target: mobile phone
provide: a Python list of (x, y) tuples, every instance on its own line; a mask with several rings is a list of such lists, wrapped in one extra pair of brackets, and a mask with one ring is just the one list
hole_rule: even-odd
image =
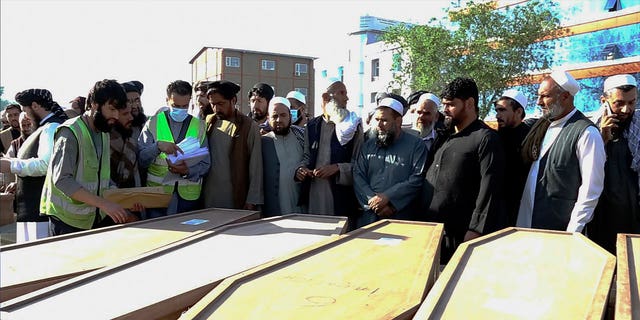
[[(612, 115), (614, 114), (613, 110), (612, 110), (609, 102), (607, 101), (606, 101), (603, 103), (605, 111), (604, 115)], [(617, 140), (619, 135), (618, 128), (611, 128), (611, 130), (612, 140), (616, 141)]]

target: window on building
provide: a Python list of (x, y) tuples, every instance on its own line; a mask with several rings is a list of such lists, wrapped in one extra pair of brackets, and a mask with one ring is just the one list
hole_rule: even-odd
[(295, 86), (294, 91), (297, 91), (301, 93), (306, 97), (308, 92), (308, 89), (303, 87), (296, 87)]
[(608, 0), (606, 1), (605, 10), (606, 10), (610, 12), (617, 11), (621, 10), (621, 0)]
[(271, 60), (262, 60), (261, 66), (262, 70), (275, 70), (275, 61)]
[(379, 59), (373, 59), (371, 62), (371, 81), (374, 81), (378, 79), (379, 75), (379, 71), (380, 63)]
[(308, 72), (308, 66), (307, 64), (297, 63), (295, 65), (295, 75), (299, 76), (303, 74), (307, 74)]
[(376, 98), (377, 92), (371, 92), (370, 97), (370, 102), (372, 103), (376, 103)]
[(228, 67), (240, 67), (240, 58), (238, 57), (232, 57), (230, 56), (225, 58), (225, 65)]

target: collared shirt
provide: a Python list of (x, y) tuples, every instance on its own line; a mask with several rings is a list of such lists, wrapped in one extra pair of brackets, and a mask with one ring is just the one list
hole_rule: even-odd
[[(31, 140), (39, 138), (38, 152), (37, 153), (39, 157), (27, 159), (11, 159), (11, 172), (20, 176), (42, 176), (46, 175), (50, 159), (53, 153), (55, 132), (60, 124), (55, 122), (48, 123), (42, 126), (44, 122), (54, 114), (51, 113), (41, 120), (40, 124), (41, 126), (26, 139), (24, 144), (29, 144)], [(41, 131), (40, 135), (37, 131)]]
[[(580, 167), (582, 183), (578, 191), (578, 196), (571, 215), (566, 231), (571, 232), (581, 232), (586, 224), (591, 220), (596, 205), (603, 188), (604, 174), (604, 166), (606, 159), (603, 141), (597, 128), (589, 126), (578, 139), (576, 147), (576, 154)], [(516, 226), (531, 228), (536, 187), (540, 161), (553, 145), (565, 124), (578, 110), (576, 108), (564, 117), (551, 123), (545, 134), (538, 159), (532, 163), (523, 193)]]

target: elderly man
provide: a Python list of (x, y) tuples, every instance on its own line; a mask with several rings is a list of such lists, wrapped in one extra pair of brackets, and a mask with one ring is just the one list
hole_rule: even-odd
[(51, 224), (51, 234), (58, 235), (80, 231), (102, 226), (102, 222), (107, 214), (115, 223), (125, 223), (129, 215), (123, 207), (102, 197), (103, 193), (109, 186), (110, 174), (108, 133), (118, 120), (119, 110), (126, 107), (126, 94), (121, 85), (114, 80), (104, 80), (96, 83), (90, 91), (87, 100), (90, 107), (83, 115), (74, 118), (60, 125), (56, 131), (52, 159), (45, 179), (39, 211), (47, 215)]
[(304, 140), (304, 131), (299, 127), (291, 125), (292, 121), (289, 100), (281, 97), (273, 97), (268, 108), (268, 118), (272, 131), (262, 136), (262, 154), (264, 171), (264, 190), (269, 190), (264, 199), (263, 215), (270, 216), (293, 213), (303, 213), (307, 210), (302, 206), (298, 206), (300, 190), (300, 184), (294, 181), (295, 172), (303, 156)]
[(363, 226), (383, 218), (414, 220), (417, 210), (411, 205), (421, 189), (425, 173), (424, 169), (427, 154), (426, 147), (420, 138), (403, 132), (402, 127), (402, 120), (403, 104), (399, 101), (392, 98), (384, 98), (379, 103), (374, 115), (376, 126), (371, 131), (374, 136), (367, 140), (362, 147), (353, 168), (354, 187), (357, 198), (364, 211), (358, 222), (358, 226)]
[(16, 94), (15, 100), (22, 105), (25, 112), (32, 121), (34, 128), (38, 125), (37, 129), (25, 140), (16, 155), (15, 159), (1, 160), (2, 172), (11, 172), (17, 176), (16, 187), (16, 201), (17, 225), (16, 242), (22, 242), (43, 238), (49, 235), (48, 217), (40, 215), (40, 201), (45, 178), (54, 149), (54, 135), (59, 125), (67, 119), (65, 114), (61, 112), (52, 112), (55, 104), (49, 91), (45, 89), (29, 89)]
[(439, 121), (440, 115), (438, 111), (438, 107), (440, 104), (440, 99), (435, 95), (431, 93), (422, 93), (415, 104), (415, 108), (410, 109), (418, 115), (411, 129), (407, 131), (416, 135), (422, 139), (426, 147), (428, 152), (431, 150), (436, 137), (436, 125)]
[(229, 81), (222, 80), (211, 83), (206, 96), (213, 109), (214, 114), (207, 116), (206, 123), (212, 166), (205, 180), (203, 191), (204, 204), (206, 208), (213, 207), (239, 209), (256, 210), (258, 206), (263, 204), (263, 171), (261, 143), (258, 125), (248, 117), (242, 114), (236, 109), (237, 97), (240, 87), (236, 84)]
[(304, 127), (308, 121), (308, 117), (306, 111), (306, 100), (305, 95), (298, 91), (290, 91), (286, 97), (290, 103), (291, 106), (292, 124), (300, 127)]
[(353, 189), (352, 163), (358, 153), (363, 140), (361, 120), (354, 112), (349, 112), (346, 107), (348, 99), (346, 85), (337, 79), (332, 79), (322, 95), (322, 104), (323, 114), (308, 121), (305, 133), (305, 146), (303, 159), (299, 167), (296, 171), (296, 181), (303, 181), (303, 189), (301, 193), (301, 204), (308, 204), (309, 212), (315, 214), (347, 216), (351, 218), (351, 227), (355, 226), (355, 221), (359, 207)]
[(200, 206), (199, 200), (202, 187), (202, 178), (208, 173), (210, 166), (210, 157), (205, 157), (192, 163), (182, 160), (171, 162), (168, 157), (183, 152), (177, 144), (187, 139), (195, 140), (202, 148), (208, 145), (203, 121), (188, 114), (188, 110), (191, 99), (192, 91), (191, 85), (187, 81), (177, 80), (169, 84), (166, 89), (168, 110), (151, 117), (143, 129), (138, 141), (139, 149), (139, 166), (148, 169), (147, 180), (147, 186), (163, 186), (166, 192), (173, 195), (167, 210), (156, 208), (146, 210), (146, 218), (152, 218), (195, 210)]
[(9, 148), (12, 141), (20, 136), (20, 131), (19, 116), (22, 111), (20, 105), (16, 104), (11, 104), (6, 107), (5, 112), (5, 116), (10, 125), (10, 127), (4, 130), (0, 131), (0, 154), (7, 152)]
[(16, 158), (19, 150), (22, 145), (27, 138), (35, 131), (36, 127), (33, 122), (25, 111), (20, 113), (19, 119), (21, 135), (16, 139), (13, 140), (5, 156), (11, 158)]
[(275, 94), (273, 88), (269, 84), (263, 83), (256, 83), (248, 93), (250, 112), (248, 116), (252, 118), (259, 126), (260, 134), (265, 134), (271, 130), (267, 118), (267, 108), (270, 101)]
[(506, 90), (494, 104), (498, 126), (498, 133), (501, 138), (505, 153), (505, 188), (504, 193), (505, 203), (508, 221), (509, 226), (514, 226), (517, 218), (522, 193), (529, 169), (529, 165), (524, 163), (521, 154), (521, 145), (530, 129), (530, 124), (523, 121), (527, 104), (527, 98), (519, 91), (513, 89)]
[(640, 113), (635, 111), (637, 104), (638, 90), (637, 81), (632, 75), (622, 74), (607, 78), (604, 83), (604, 91), (601, 98), (603, 113), (598, 122), (601, 134), (604, 140), (607, 160), (604, 169), (605, 174), (604, 183), (604, 188), (595, 209), (593, 219), (588, 225), (588, 235), (595, 242), (615, 255), (617, 233), (640, 233)]
[(542, 108), (544, 115), (533, 126), (523, 143), (523, 156), (531, 165), (522, 196), (516, 225), (522, 227), (581, 232), (590, 220), (603, 188), (605, 156), (604, 144), (597, 127), (574, 106), (574, 97), (580, 89), (578, 82), (568, 73), (563, 71), (555, 71), (543, 79), (538, 90), (538, 105)]
[(504, 155), (498, 134), (478, 118), (478, 89), (474, 80), (469, 78), (456, 78), (446, 86), (441, 95), (445, 114), (445, 124), (450, 130), (448, 134), (438, 137), (433, 161), (427, 172), (423, 198), (427, 221), (444, 222), (446, 235), (442, 250), (441, 259), (446, 262), (460, 243), (496, 230), (506, 224), (502, 199), (500, 193), (503, 189), (503, 177)]

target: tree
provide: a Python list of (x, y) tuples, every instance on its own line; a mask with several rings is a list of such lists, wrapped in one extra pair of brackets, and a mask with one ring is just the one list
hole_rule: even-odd
[(519, 5), (496, 9), (495, 2), (474, 3), (470, 1), (464, 9), (447, 9), (448, 18), (439, 21), (433, 18), (428, 25), (398, 25), (387, 29), (383, 37), (387, 44), (398, 46), (403, 58), (401, 63), (403, 72), (397, 74), (394, 81), (401, 85), (409, 85), (413, 91), (423, 89), (439, 93), (445, 84), (457, 77), (469, 77), (475, 79), (480, 91), (480, 117), (484, 118), (495, 100), (502, 91), (519, 83), (526, 83), (531, 80), (530, 72), (549, 68), (553, 58), (554, 38), (562, 33), (559, 22), (556, 4), (546, 0), (533, 0)]
[(6, 107), (7, 106), (13, 102), (6, 100), (2, 97), (4, 93), (4, 87), (2, 86), (0, 86), (0, 110), (4, 110)]

